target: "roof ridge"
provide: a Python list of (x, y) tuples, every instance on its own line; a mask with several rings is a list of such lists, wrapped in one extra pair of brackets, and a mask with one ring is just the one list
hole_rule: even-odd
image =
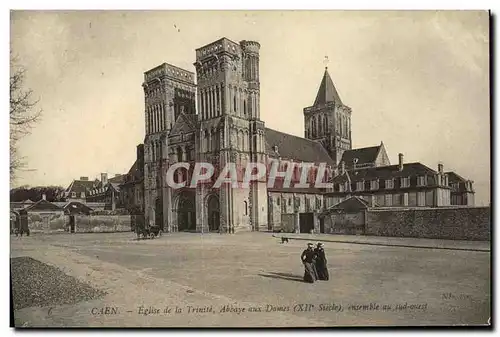
[(362, 150), (366, 149), (379, 148), (381, 147), (381, 145), (377, 145), (375, 146), (370, 146), (366, 147), (358, 148), (347, 150), (345, 150), (345, 152), (350, 151)]
[[(285, 135), (294, 137), (303, 140), (317, 144), (321, 146), (322, 145), (318, 142), (317, 141), (302, 137), (295, 135), (280, 131), (266, 127), (266, 129), (272, 130), (272, 131), (280, 133)], [(267, 143), (267, 138), (266, 141)], [(323, 149), (323, 146), (322, 147)]]
[[(390, 164), (392, 165), (387, 165), (371, 167), (362, 167), (356, 168), (356, 170), (373, 169), (378, 169), (390, 167), (396, 167), (400, 165), (398, 164)], [(404, 165), (422, 165), (428, 167), (428, 166), (420, 162), (410, 162), (408, 163), (404, 163)]]

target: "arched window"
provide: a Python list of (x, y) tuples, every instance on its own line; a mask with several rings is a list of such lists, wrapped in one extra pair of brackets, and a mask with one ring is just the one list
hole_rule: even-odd
[(244, 100), (243, 103), (243, 112), (246, 117), (247, 113), (246, 100)]
[(181, 147), (178, 147), (177, 150), (177, 162), (182, 162), (182, 151)]
[(207, 152), (208, 152), (208, 130), (205, 130), (203, 134), (204, 136), (203, 143), (204, 151)]
[(212, 133), (212, 146), (213, 150), (215, 150), (219, 149), (219, 131), (218, 133), (217, 129), (214, 129)]
[(157, 155), (156, 153), (157, 157), (155, 158), (160, 159), (161, 159), (161, 143), (159, 140), (157, 143)]
[(244, 215), (248, 215), (248, 205), (247, 201), (244, 201)]
[(247, 132), (246, 129), (243, 133), (243, 141), (242, 146), (244, 147), (242, 147), (244, 151), (247, 151), (248, 149), (248, 137), (249, 137)]
[(236, 89), (233, 97), (233, 109), (235, 113), (237, 108), (236, 100)]

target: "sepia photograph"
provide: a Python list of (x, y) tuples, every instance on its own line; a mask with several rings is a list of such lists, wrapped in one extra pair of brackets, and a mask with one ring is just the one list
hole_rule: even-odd
[(492, 274), (491, 133), (491, 12), (483, 10), (10, 10), (9, 70), (10, 228), (9, 267), (11, 328), (205, 328), (476, 327), (492, 328)]

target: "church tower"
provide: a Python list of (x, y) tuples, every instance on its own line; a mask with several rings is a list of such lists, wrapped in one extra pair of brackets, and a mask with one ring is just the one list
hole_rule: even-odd
[(351, 108), (343, 104), (330, 76), (327, 67), (325, 70), (316, 98), (313, 105), (304, 109), (305, 137), (306, 138), (320, 142), (325, 148), (338, 165), (342, 157), (343, 152), (352, 148), (351, 131)]
[[(236, 43), (226, 38), (222, 38), (196, 50), (196, 67), (198, 90), (198, 121), (200, 126), (197, 143), (197, 161), (210, 162), (216, 167), (216, 178), (228, 163), (234, 164), (238, 173), (238, 183), (241, 183), (243, 170), (248, 162), (265, 162), (264, 123), (260, 120), (259, 43), (254, 41), (243, 41)], [(247, 188), (233, 188), (230, 183), (224, 183), (218, 188), (202, 185), (197, 187), (196, 200), (197, 231), (218, 230), (229, 233), (242, 230), (259, 230), (259, 227), (267, 226), (267, 190), (264, 182), (251, 185)]]
[(164, 231), (169, 232), (171, 231), (169, 218), (171, 203), (166, 194), (166, 186), (165, 175), (168, 165), (168, 135), (180, 112), (195, 114), (195, 99), (196, 87), (194, 81), (194, 73), (169, 64), (164, 63), (154, 68), (145, 72), (143, 86), (145, 101), (145, 128), (144, 151), (144, 199), (145, 221), (149, 224), (156, 224)]

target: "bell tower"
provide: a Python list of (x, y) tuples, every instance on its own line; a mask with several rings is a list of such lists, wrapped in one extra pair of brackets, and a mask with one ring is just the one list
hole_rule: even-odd
[[(198, 98), (198, 120), (200, 124), (198, 139), (197, 160), (212, 163), (216, 168), (216, 176), (228, 165), (235, 165), (237, 171), (241, 172), (248, 162), (265, 162), (264, 123), (260, 120), (259, 43), (254, 41), (243, 41), (237, 43), (226, 38), (222, 38), (196, 50), (196, 66)], [(246, 187), (233, 188), (230, 183), (223, 183), (220, 187), (212, 188), (205, 185), (197, 186), (196, 201), (197, 231), (214, 228), (213, 224), (207, 222), (213, 212), (217, 212), (221, 231), (227, 233), (245, 230), (258, 230), (262, 226), (267, 226), (267, 190), (264, 182)], [(238, 185), (242, 182), (242, 176), (238, 175)], [(214, 205), (218, 205), (219, 209), (214, 209)]]
[(172, 231), (170, 218), (171, 202), (170, 198), (167, 194), (166, 182), (164, 177), (168, 167), (168, 135), (180, 112), (195, 114), (195, 100), (196, 86), (194, 82), (194, 73), (167, 63), (164, 63), (145, 72), (142, 86), (144, 93), (145, 132), (144, 147), (144, 199), (145, 221), (149, 224), (157, 224), (163, 231), (168, 232)]
[(328, 67), (325, 67), (325, 71), (321, 82), (313, 105), (304, 109), (305, 138), (320, 142), (325, 148), (338, 165), (342, 157), (343, 151), (352, 149), (351, 130), (351, 108), (343, 104), (330, 76), (328, 71)]

